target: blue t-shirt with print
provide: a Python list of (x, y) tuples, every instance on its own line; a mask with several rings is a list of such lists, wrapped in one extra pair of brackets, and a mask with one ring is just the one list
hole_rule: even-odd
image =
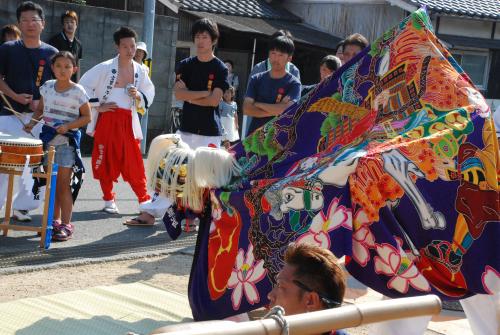
[[(40, 100), (40, 95), (39, 88), (48, 80), (52, 78), (51, 63), (51, 57), (59, 51), (57, 49), (43, 42), (39, 48), (26, 48), (22, 40), (17, 40), (4, 43), (0, 47), (0, 75), (2, 75), (7, 85), (15, 92), (19, 94), (22, 93), (33, 95), (33, 100)], [(29, 112), (29, 105), (22, 105), (9, 98), (8, 98), (14, 109), (19, 112)], [(12, 113), (2, 107), (0, 111), (0, 115), (11, 115)]]
[[(252, 76), (247, 89), (246, 97), (254, 99), (255, 102), (274, 104), (279, 103), (285, 96), (289, 97), (291, 101), (295, 101), (299, 100), (300, 96), (301, 85), (298, 79), (294, 76), (287, 72), (282, 78), (277, 79), (271, 78), (269, 70)], [(249, 129), (249, 134), (258, 128), (259, 128), (273, 118), (272, 116), (270, 117), (261, 117), (263, 118), (253, 117)]]
[[(190, 91), (212, 91), (216, 88), (220, 88), (223, 92), (229, 88), (228, 75), (228, 70), (224, 63), (216, 57), (207, 62), (202, 62), (195, 56), (182, 60), (179, 64), (176, 70), (176, 76), (177, 80), (181, 79)], [(218, 136), (222, 134), (221, 127), (216, 116), (217, 110), (217, 106), (203, 106), (195, 105), (185, 101), (183, 105), (181, 120), (180, 130), (189, 133), (207, 136)]]

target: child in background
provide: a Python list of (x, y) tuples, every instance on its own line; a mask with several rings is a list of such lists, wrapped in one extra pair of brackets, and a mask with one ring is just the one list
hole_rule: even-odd
[(223, 99), (220, 103), (218, 108), (222, 127), (223, 127), (224, 131), (222, 142), (226, 149), (235, 142), (239, 139), (238, 129), (238, 125), (237, 104), (233, 101), (235, 93), (235, 88), (231, 86), (223, 93)]
[[(73, 200), (70, 185), (73, 166), (81, 159), (79, 151), (81, 133), (79, 129), (91, 121), (89, 99), (85, 90), (82, 86), (71, 81), (71, 77), (77, 70), (77, 61), (70, 52), (63, 51), (53, 55), (51, 67), (56, 79), (45, 82), (40, 88), (41, 99), (37, 110), (32, 117), (38, 120), (43, 117), (45, 124), (40, 135), (45, 149), (49, 146), (55, 146), (55, 152), (54, 162), (59, 166), (57, 175), (56, 196), (54, 208), (53, 241), (65, 241), (71, 238), (74, 230), (71, 220), (73, 205)], [(34, 127), (35, 121), (33, 120), (23, 128), (28, 132)], [(46, 158), (43, 163), (46, 165)]]
[(17, 26), (13, 24), (9, 24), (4, 26), (3, 26), (0, 31), (0, 45), (6, 42), (11, 41), (19, 40), (21, 37), (21, 32)]

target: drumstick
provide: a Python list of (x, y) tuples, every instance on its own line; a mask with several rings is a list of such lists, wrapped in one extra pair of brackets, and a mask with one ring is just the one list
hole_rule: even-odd
[(21, 118), (23, 116), (22, 113), (20, 113), (14, 110), (12, 105), (10, 103), (6, 97), (6, 95), (1, 91), (0, 90), (0, 94), (4, 103), (9, 107), (4, 106), (4, 108), (14, 113), (15, 117), (16, 116), (23, 126), (24, 127), (25, 125)]
[[(23, 116), (23, 114), (14, 110), (14, 109), (9, 108), (4, 106), (5, 109), (17, 115), (15, 116)], [(34, 118), (30, 118), (30, 120), (37, 122), (35, 123), (40, 123), (45, 124), (45, 125), (54, 129), (56, 129), (56, 128), (46, 124), (41, 120), (38, 120)]]
[[(0, 90), (0, 94), (3, 100), (9, 107), (4, 106), (5, 109), (15, 114), (24, 126), (27, 125), (23, 123), (23, 121), (19, 118), (25, 116), (21, 113), (13, 109), (12, 105), (10, 103), (3, 92), (1, 91)], [(45, 124), (45, 125), (54, 129), (56, 129), (56, 128), (49, 125), (46, 125), (43, 121), (35, 119), (36, 118), (30, 118), (30, 120), (35, 121), (35, 122)]]
[(4, 104), (4, 108), (14, 113), (14, 114), (24, 127), (25, 125), (23, 121), (21, 119), (22, 114), (14, 110), (12, 106), (8, 100), (5, 95), (2, 91), (0, 91), (0, 95), (2, 98), (2, 99), (4, 102), (8, 107), (7, 108)]
[(1, 91), (0, 90), (0, 94), (5, 104), (11, 109), (13, 109), (12, 105), (10, 103), (3, 92)]
[[(2, 98), (5, 104), (10, 107), (2, 106), (6, 109), (14, 113), (14, 114), (21, 124), (22, 124), (23, 128), (27, 125), (21, 120), (21, 118), (22, 114), (16, 111), (12, 108), (12, 106), (8, 100), (5, 95), (2, 91), (0, 91), (0, 95)], [(28, 133), (34, 138), (36, 138), (32, 132), (30, 131), (31, 132), (26, 132)]]

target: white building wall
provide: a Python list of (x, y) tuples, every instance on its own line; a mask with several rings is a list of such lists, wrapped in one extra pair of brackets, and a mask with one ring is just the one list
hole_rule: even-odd
[[(439, 33), (442, 34), (471, 37), (476, 38), (483, 38), (490, 39), (493, 26), (493, 22), (489, 21), (467, 19), (451, 17), (441, 17), (439, 27)], [(497, 29), (498, 32), (498, 26)]]

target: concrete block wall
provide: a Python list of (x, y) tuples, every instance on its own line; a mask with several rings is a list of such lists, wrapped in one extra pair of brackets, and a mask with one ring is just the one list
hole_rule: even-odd
[[(83, 6), (61, 2), (42, 0), (35, 1), (44, 8), (46, 19), (45, 29), (42, 35), (42, 40), (46, 41), (53, 35), (61, 31), (60, 16), (65, 10), (72, 9), (79, 15), (80, 22), (76, 36), (81, 40), (83, 47), (83, 58), (81, 62), (81, 74), (93, 66), (116, 55), (116, 50), (112, 35), (116, 29), (122, 26), (132, 27), (138, 34), (140, 40), (142, 36), (143, 14), (88, 6)], [(156, 88), (156, 96), (149, 112), (148, 135), (148, 142), (157, 135), (162, 133), (170, 127), (170, 112), (175, 65), (175, 52), (177, 40), (178, 24), (177, 18), (156, 15), (155, 26), (152, 73), (152, 80)], [(1, 0), (0, 13), (0, 26), (11, 23), (17, 23), (15, 11), (21, 0)], [(88, 138), (84, 142), (84, 153), (87, 149)]]

